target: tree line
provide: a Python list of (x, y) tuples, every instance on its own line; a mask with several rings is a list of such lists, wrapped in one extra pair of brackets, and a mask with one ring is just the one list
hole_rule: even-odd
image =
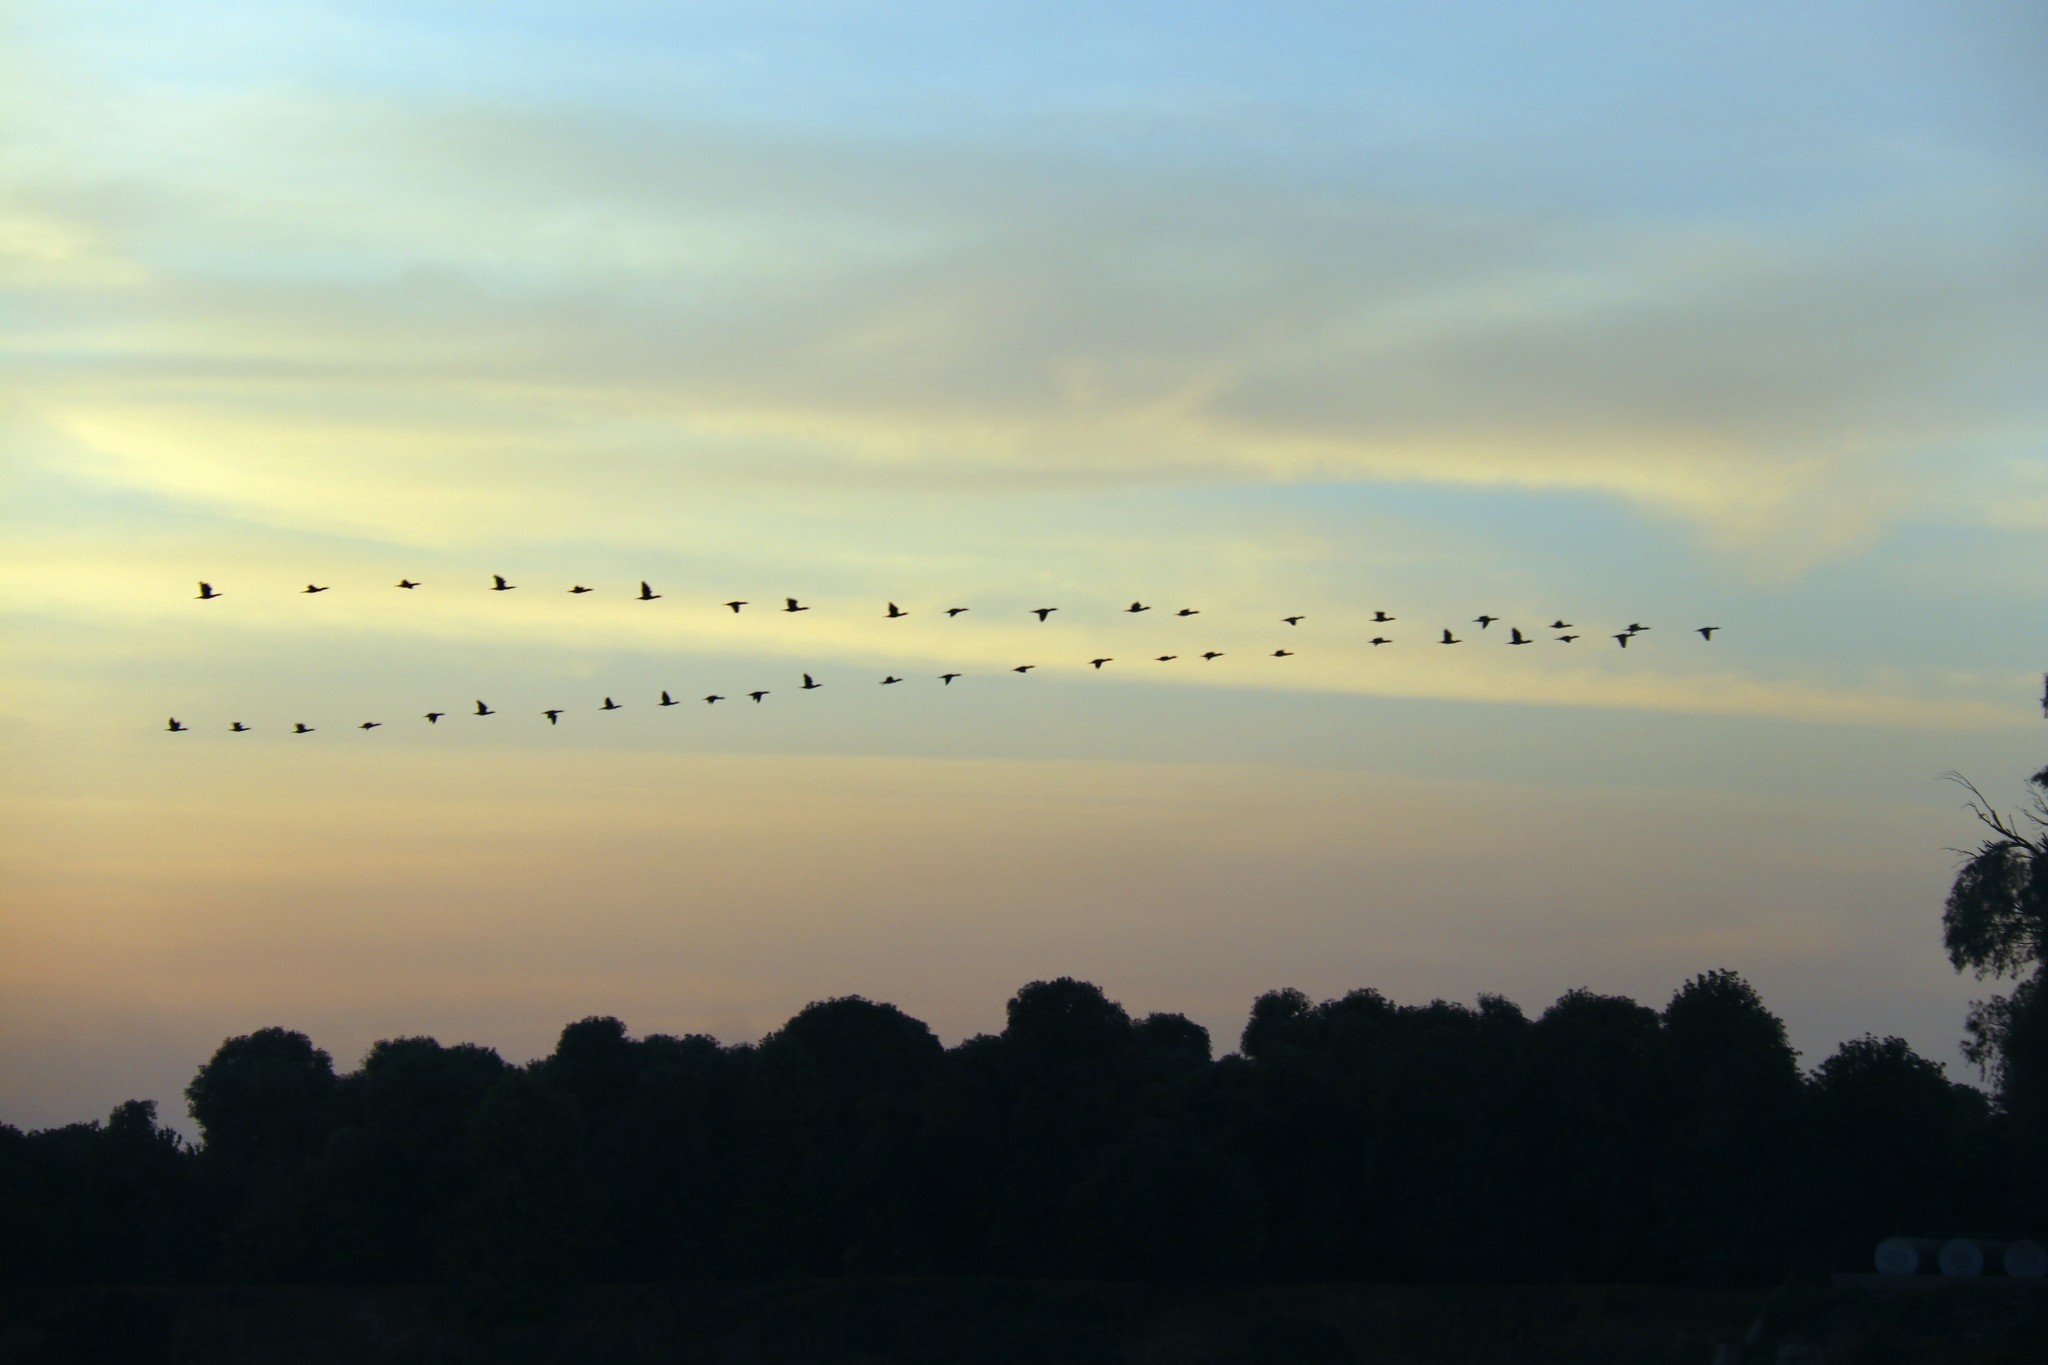
[(1008, 1002), (1005, 1029), (945, 1048), (927, 1026), (892, 1006), (853, 996), (814, 1003), (758, 1043), (727, 1046), (708, 1036), (633, 1038), (617, 1018), (570, 1023), (549, 1056), (520, 1067), (485, 1047), (409, 1037), (381, 1041), (346, 1075), (306, 1035), (275, 1027), (225, 1041), (184, 1092), (203, 1141), (194, 1148), (158, 1123), (153, 1101), (128, 1101), (101, 1122), (25, 1133), (0, 1124), (0, 1280), (88, 1283), (243, 1281), (457, 1284), (515, 1296), (566, 1283), (684, 1277), (936, 1275), (1142, 1279), (1342, 1279), (1740, 1283), (1867, 1264), (1874, 1242), (1893, 1233), (2041, 1234), (2048, 1215), (2048, 768), (2041, 769), (2027, 811), (2003, 814), (1964, 781), (1987, 837), (1963, 859), (1943, 912), (1944, 941), (1955, 968), (2017, 983), (1971, 1008), (1965, 1052), (1993, 1082), (1992, 1095), (1955, 1082), (1898, 1038), (1856, 1038), (1804, 1074), (1782, 1024), (1741, 976), (1722, 969), (1693, 977), (1658, 1011), (1626, 998), (1572, 990), (1532, 1020), (1504, 997), (1400, 1006), (1370, 988), (1318, 1003), (1291, 989), (1259, 997), (1233, 1054), (1216, 1057), (1207, 1031), (1177, 1013), (1134, 1018), (1095, 986), (1069, 978), (1029, 983)]
[(456, 1282), (518, 1289), (578, 1281), (888, 1274), (1122, 1278), (1765, 1281), (1805, 1269), (1864, 1267), (1876, 1240), (1895, 1231), (2008, 1230), (2043, 1211), (2015, 1175), (2032, 1140), (2007, 1112), (1895, 1038), (1853, 1040), (1803, 1075), (1782, 1024), (1737, 974), (1715, 970), (1688, 981), (1660, 1012), (1623, 997), (1571, 991), (1533, 1020), (1505, 998), (1401, 1006), (1369, 988), (1318, 1003), (1291, 989), (1257, 999), (1235, 1054), (1215, 1058), (1207, 1031), (1178, 1014), (1132, 1017), (1095, 986), (1068, 978), (1030, 983), (1008, 1003), (1006, 1028), (945, 1048), (927, 1026), (892, 1006), (852, 996), (812, 1004), (758, 1043), (727, 1046), (707, 1036), (633, 1038), (618, 1019), (590, 1017), (565, 1027), (551, 1055), (520, 1067), (484, 1047), (408, 1037), (381, 1041), (346, 1075), (303, 1034), (275, 1027), (225, 1041), (185, 1092), (204, 1141), (188, 1147), (140, 1100), (97, 1122), (27, 1133), (0, 1126), (0, 1275), (51, 1282)]

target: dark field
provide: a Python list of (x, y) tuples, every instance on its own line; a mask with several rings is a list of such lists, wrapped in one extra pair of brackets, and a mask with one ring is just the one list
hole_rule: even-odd
[(0, 1291), (0, 1362), (147, 1361), (155, 1365), (289, 1361), (317, 1364), (559, 1361), (725, 1365), (1269, 1365), (1386, 1362), (1390, 1365), (1712, 1362), (1722, 1344), (1741, 1344), (1762, 1314), (1762, 1329), (1736, 1359), (1745, 1362), (2036, 1362), (2048, 1359), (2048, 1291), (1995, 1284), (1915, 1290), (1816, 1287), (1783, 1291), (1581, 1286), (1167, 1286), (1051, 1281), (884, 1279), (582, 1287), (542, 1301), (482, 1306), (445, 1287), (340, 1288), (282, 1287), (9, 1288)]

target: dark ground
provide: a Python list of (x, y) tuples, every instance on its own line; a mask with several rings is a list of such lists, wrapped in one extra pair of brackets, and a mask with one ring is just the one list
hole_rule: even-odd
[(489, 1300), (448, 1288), (219, 1287), (71, 1288), (0, 1287), (0, 1362), (147, 1361), (154, 1365), (221, 1365), (288, 1360), (305, 1365), (452, 1365), (566, 1361), (586, 1365), (957, 1365), (1334, 1365), (1338, 1362), (1516, 1365), (1675, 1362), (1710, 1365), (1720, 1344), (1742, 1342), (1762, 1312), (1764, 1328), (1738, 1360), (1844, 1365), (1908, 1362), (2048, 1362), (2048, 1289), (1994, 1284), (1909, 1291), (1863, 1288), (1795, 1288), (1782, 1292), (1641, 1287), (1312, 1285), (1247, 1287), (906, 1279), (603, 1286)]

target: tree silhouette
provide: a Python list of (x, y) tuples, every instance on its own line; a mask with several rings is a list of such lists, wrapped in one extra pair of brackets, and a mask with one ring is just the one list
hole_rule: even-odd
[[(2014, 814), (1999, 812), (1965, 777), (1953, 776), (1971, 795), (1966, 806), (1989, 833), (1973, 851), (1957, 850), (1964, 860), (1947, 897), (1943, 917), (1944, 942), (1952, 965), (1979, 977), (2015, 978), (2012, 993), (1974, 1002), (1966, 1022), (1965, 1056), (1991, 1078), (2021, 1142), (2037, 1149), (2048, 1136), (2048, 989), (2043, 986), (2043, 958), (2048, 955), (2048, 766), (2027, 779), (2033, 790), (2027, 810)], [(2034, 1198), (2041, 1201), (2046, 1191), (2036, 1178)]]

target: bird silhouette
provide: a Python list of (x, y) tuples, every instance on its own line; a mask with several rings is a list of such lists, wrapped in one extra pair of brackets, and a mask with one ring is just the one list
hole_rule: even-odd
[(744, 606), (749, 604), (747, 600), (733, 600), (721, 604), (730, 608), (735, 614), (739, 614)]
[(330, 585), (321, 586), (315, 585), (309, 583), (303, 590), (303, 594), (315, 594), (329, 590)]
[(810, 610), (810, 608), (800, 605), (797, 599), (791, 597), (786, 599), (785, 612), (791, 613)]
[(503, 575), (493, 574), (493, 591), (503, 591), (514, 590), (516, 585), (509, 584)]
[(583, 585), (573, 585), (567, 592), (572, 595), (579, 595), (591, 592), (593, 589)]
[(1093, 659), (1090, 661), (1093, 667), (1099, 671), (1105, 663), (1113, 661), (1113, 657), (1102, 657)]
[(437, 724), (439, 719), (447, 713), (436, 711), (431, 711), (424, 714), (424, 718), (429, 720), (430, 724)]
[(167, 732), (184, 732), (189, 730), (189, 727), (181, 723), (174, 717), (170, 717), (168, 721)]
[(1444, 628), (1442, 635), (1441, 643), (1447, 645), (1452, 645), (1461, 642), (1452, 632), (1449, 628)]
[(1563, 635), (1556, 637), (1559, 642), (1570, 643), (1581, 637), (1576, 634), (1567, 633)]
[(1199, 613), (1198, 609), (1185, 608), (1181, 608), (1174, 614), (1178, 617), (1188, 617)]
[(1151, 610), (1151, 607), (1144, 604), (1138, 601), (1134, 601), (1125, 609), (1129, 613), (1137, 613)]
[(1223, 652), (1217, 651), (1210, 651), (1203, 653), (1200, 657), (1206, 661), (1213, 661), (1214, 658), (1223, 657)]
[(1627, 647), (1630, 636), (1630, 632), (1625, 631), (1616, 634), (1613, 638), (1615, 638), (1623, 649)]
[(1036, 667), (1035, 665), (1024, 665), (1017, 666), (1011, 670), (1020, 674), (1026, 673)]
[(722, 695), (718, 694), (709, 694), (702, 699), (708, 704), (712, 704), (724, 699)]
[(481, 717), (495, 714), (495, 712), (490, 708), (479, 698), (476, 702), (476, 708), (474, 715)]
[(945, 614), (950, 617), (954, 617), (969, 610), (967, 607), (953, 607), (945, 609)]
[(661, 595), (653, 592), (649, 584), (643, 580), (640, 584), (640, 592), (637, 600), (644, 601), (650, 601), (659, 599)]
[(375, 728), (379, 728), (382, 722), (366, 721), (360, 724), (358, 728), (366, 731)]
[(558, 725), (558, 719), (562, 709), (556, 708), (552, 708), (543, 711), (542, 714), (547, 717), (551, 725)]
[(1273, 657), (1291, 657), (1294, 652), (1284, 649), (1276, 649), (1273, 653)]
[(1283, 622), (1292, 626), (1298, 625), (1299, 621), (1306, 618), (1302, 615), (1294, 615), (1282, 618)]
[(198, 586), (200, 590), (195, 600), (212, 600), (225, 595), (217, 591), (207, 581), (199, 581)]
[(958, 677), (963, 675), (956, 672), (951, 672), (938, 675), (944, 684), (949, 686), (952, 681)]
[(603, 701), (600, 710), (609, 711), (623, 708), (607, 695)]
[(1161, 662), (1174, 661), (1179, 656), (1170, 654), (1162, 656), (1156, 656), (1155, 661)]
[(314, 732), (314, 728), (307, 725), (302, 722), (294, 722), (293, 734), (302, 734)]
[(1481, 616), (1473, 619), (1485, 630), (1493, 621), (1501, 619), (1491, 615), (1483, 614)]
[(1041, 622), (1045, 622), (1050, 615), (1059, 608), (1040, 608), (1038, 609), (1033, 609), (1033, 614), (1037, 615)]
[(1508, 643), (1512, 645), (1525, 645), (1533, 643), (1531, 639), (1524, 637), (1518, 627), (1511, 627), (1511, 634)]
[(901, 609), (892, 601), (887, 603), (886, 617), (890, 619), (896, 619), (907, 615), (908, 613)]
[(811, 690), (822, 686), (814, 680), (811, 675), (806, 672), (802, 674), (803, 680), (800, 690)]
[(1374, 623), (1388, 623), (1393, 622), (1396, 618), (1380, 610), (1376, 610), (1373, 619)]
[(1632, 634), (1640, 633), (1646, 631), (1651, 628), (1638, 623), (1632, 623), (1625, 628), (1627, 633)]
[(1559, 619), (1550, 623), (1550, 628), (1556, 630), (1567, 630), (1572, 628), (1572, 624)]
[(1711, 641), (1713, 632), (1721, 628), (1717, 626), (1709, 626), (1707, 627), (1696, 628), (1696, 633), (1700, 634), (1704, 640)]
[(767, 690), (756, 690), (747, 694), (758, 704), (762, 701), (765, 696), (771, 693)]
[(1393, 642), (1388, 638), (1375, 636), (1368, 642), (1373, 646), (1378, 646)]
[(890, 675), (881, 680), (881, 685), (888, 685), (900, 683), (902, 680), (899, 676)]
[(411, 580), (408, 578), (403, 578), (395, 585), (399, 588), (408, 590), (415, 589), (420, 586), (419, 582)]
[(250, 727), (239, 721), (233, 721), (230, 727), (231, 732), (240, 733), (248, 732)]
[(667, 690), (662, 690), (660, 694), (660, 700), (658, 704), (663, 707), (678, 705), (677, 701), (671, 697)]

